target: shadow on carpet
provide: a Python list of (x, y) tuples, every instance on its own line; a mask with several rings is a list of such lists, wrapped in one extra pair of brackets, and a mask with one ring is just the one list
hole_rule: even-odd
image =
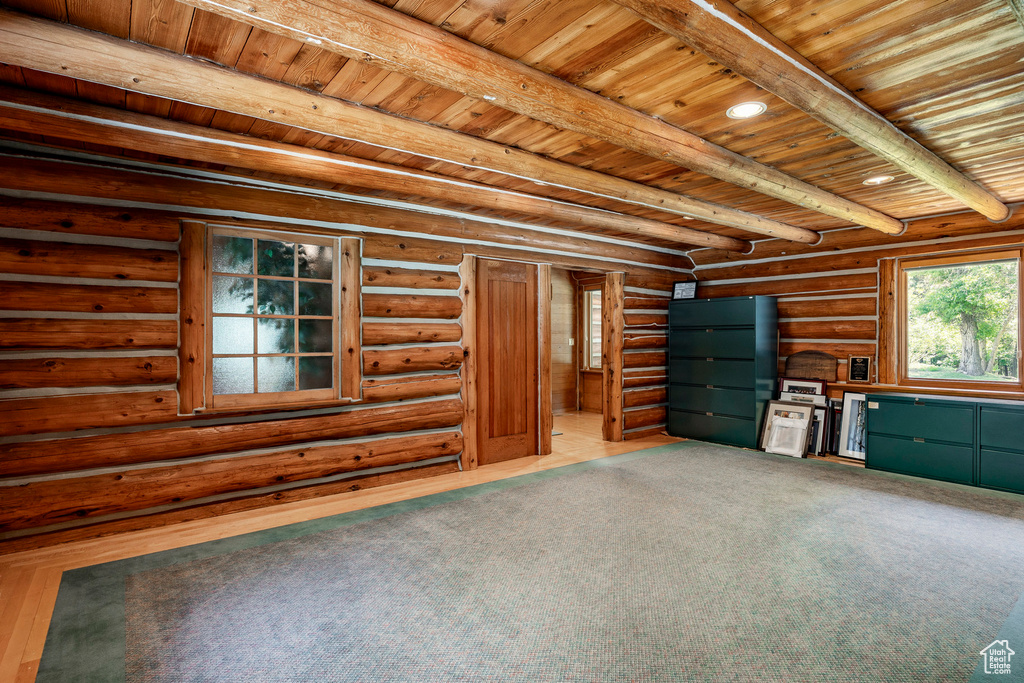
[[(219, 541), (65, 573), (43, 657), (38, 681), (687, 681), (695, 680), (836, 681), (966, 681), (980, 664), (979, 651), (1000, 634), (1024, 588), (1024, 497), (693, 442), (685, 442)], [(1013, 634), (1024, 670), (1024, 628)]]

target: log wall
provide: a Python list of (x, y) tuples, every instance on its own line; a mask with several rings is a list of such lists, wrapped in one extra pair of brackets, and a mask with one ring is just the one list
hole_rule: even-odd
[[(945, 253), (1024, 243), (1024, 214), (1018, 208), (1008, 221), (997, 225), (972, 212), (910, 221), (903, 235), (886, 237), (870, 229), (835, 230), (824, 233), (820, 243), (812, 246), (774, 240), (756, 241), (754, 250), (748, 255), (726, 254), (715, 249), (689, 252), (697, 265), (695, 273), (699, 282), (697, 296), (706, 298), (770, 294), (778, 298), (780, 348), (780, 372), (789, 354), (804, 350), (819, 350), (834, 355), (839, 361), (838, 383), (829, 392), (836, 397), (844, 390), (870, 390), (878, 385), (879, 341), (886, 357), (890, 354), (892, 330), (879, 329), (879, 269), (897, 257)], [(847, 360), (850, 355), (872, 356), (872, 384), (846, 384)]]
[[(530, 247), (523, 228), (274, 191), (108, 169), (108, 183), (97, 182), (89, 169), (62, 162), (32, 161), (20, 172), (0, 175), (0, 269), (0, 525), (0, 551), (168, 523), (458, 470), (463, 446), (463, 311), (459, 266), (465, 254), (556, 263), (568, 267), (625, 269), (635, 281), (660, 287), (680, 277), (689, 263), (681, 254), (574, 236), (566, 231), (536, 231), (543, 250)], [(179, 411), (179, 246), (183, 220), (358, 237), (362, 242), (361, 399), (353, 404), (209, 415)], [(159, 210), (137, 206), (142, 196), (163, 205)], [(246, 196), (245, 216), (232, 214), (241, 195)], [(23, 177), (34, 174), (39, 184), (29, 191)], [(63, 193), (61, 202), (34, 192)]]

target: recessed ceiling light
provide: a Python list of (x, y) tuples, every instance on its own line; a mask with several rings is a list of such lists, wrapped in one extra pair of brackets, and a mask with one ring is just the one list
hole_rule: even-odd
[(734, 106), (728, 109), (726, 113), (729, 118), (738, 119), (745, 119), (754, 117), (763, 113), (767, 110), (767, 106), (763, 103), (759, 102), (746, 102)]
[(890, 175), (880, 175), (876, 176), (873, 176), (866, 179), (863, 182), (864, 185), (874, 186), (888, 183), (894, 180), (894, 176)]

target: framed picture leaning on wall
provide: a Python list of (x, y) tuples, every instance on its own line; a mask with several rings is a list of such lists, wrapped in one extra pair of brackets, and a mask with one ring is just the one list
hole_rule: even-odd
[(838, 455), (857, 459), (864, 460), (866, 455), (866, 398), (864, 393), (845, 392), (843, 396), (842, 419)]
[(768, 403), (762, 437), (761, 446), (766, 452), (795, 457), (805, 457), (811, 430), (814, 408), (813, 404), (795, 403), (773, 400)]

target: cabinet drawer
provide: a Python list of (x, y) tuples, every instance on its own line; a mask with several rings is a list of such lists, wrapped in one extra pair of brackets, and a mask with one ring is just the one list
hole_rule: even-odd
[(682, 327), (709, 327), (735, 325), (749, 325), (754, 319), (756, 301), (752, 298), (686, 302), (681, 304), (670, 304), (669, 311), (669, 323), (671, 328)]
[(753, 448), (757, 448), (757, 426), (753, 420), (719, 415), (707, 415), (703, 413), (686, 412), (673, 409), (669, 411), (668, 422), (668, 430), (671, 435)]
[(979, 411), (980, 429), (980, 444), (982, 448), (989, 447), (1000, 450), (1011, 450), (1024, 451), (1024, 411), (1001, 408), (982, 404)]
[(979, 484), (981, 485), (1024, 493), (1024, 454), (1003, 452), (982, 448), (979, 454)]
[(755, 383), (755, 371), (754, 360), (719, 360), (693, 359), (679, 359), (671, 361), (669, 369), (669, 383), (705, 385), (711, 384), (716, 387), (743, 388), (753, 388)]
[(866, 466), (870, 468), (890, 471), (968, 484), (973, 482), (973, 447), (938, 443), (920, 442), (908, 439), (883, 436), (871, 433), (868, 438)]
[[(912, 401), (890, 401), (874, 399), (869, 395), (868, 421), (867, 425), (869, 433), (925, 438), (929, 441), (943, 441), (970, 444), (974, 442), (974, 408), (972, 404), (929, 401), (916, 404)], [(878, 402), (878, 408), (869, 408), (872, 402)]]
[(671, 358), (686, 357), (754, 359), (755, 336), (753, 327), (728, 329), (716, 328), (708, 328), (671, 332), (669, 341)]
[(675, 409), (698, 412), (706, 412), (753, 419), (755, 412), (755, 395), (754, 390), (714, 388), (691, 386), (682, 386), (673, 384), (668, 387), (668, 399), (670, 407)]

